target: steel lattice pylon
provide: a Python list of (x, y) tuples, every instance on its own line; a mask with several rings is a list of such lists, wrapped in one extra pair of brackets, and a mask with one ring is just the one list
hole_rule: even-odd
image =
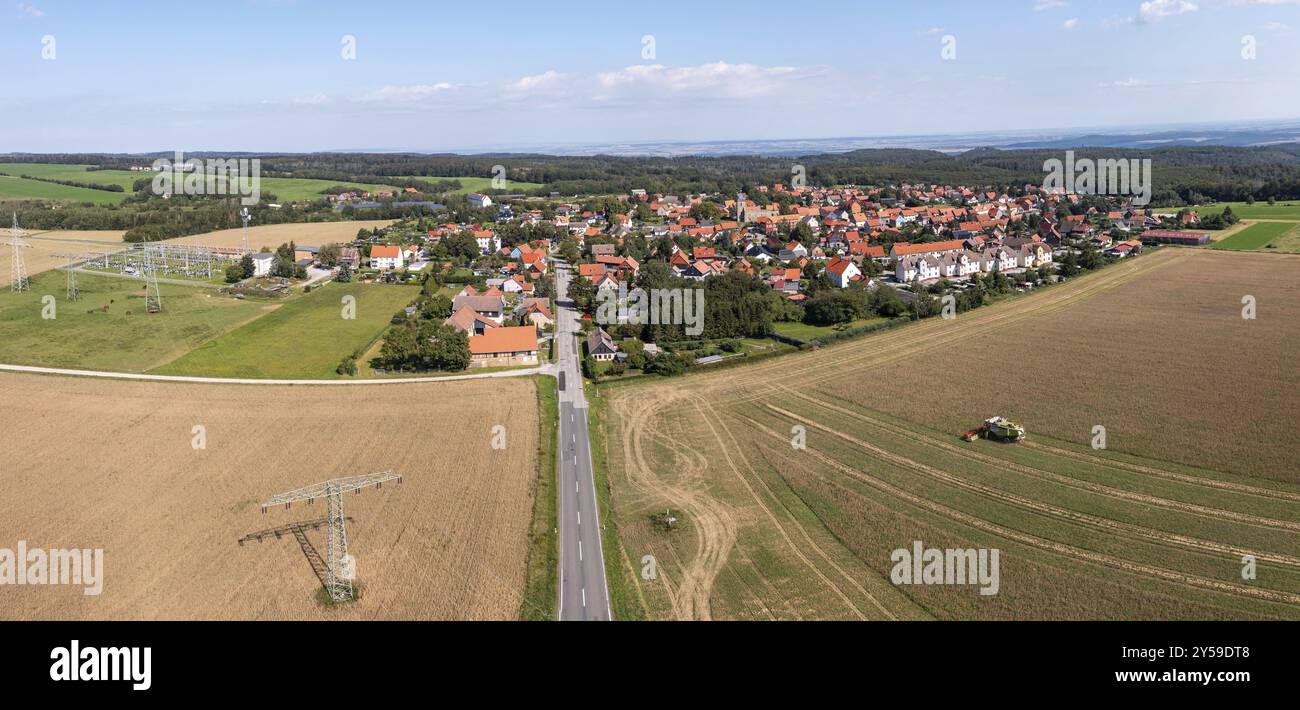
[(16, 292), (24, 292), (29, 290), (30, 284), (26, 270), (22, 250), (27, 247), (21, 240), (22, 231), (19, 227), (17, 215), (15, 211), (13, 218), (11, 233), (11, 291)]
[(67, 299), (70, 301), (76, 301), (80, 299), (79, 287), (77, 281), (76, 269), (78, 257), (74, 254), (65, 254), (68, 260), (67, 271)]
[(349, 557), (342, 502), (342, 494), (351, 491), (359, 492), (368, 487), (382, 488), (382, 483), (395, 480), (401, 483), (402, 477), (390, 471), (330, 480), (276, 495), (261, 505), (263, 514), (268, 507), (283, 505), (287, 510), (292, 503), (304, 500), (311, 504), (317, 498), (326, 497), (328, 507), (328, 554), (325, 587), (334, 602), (350, 601), (354, 596), (353, 581), (354, 571)]
[(160, 313), (162, 309), (162, 303), (156, 268), (153, 261), (153, 250), (147, 242), (144, 246), (144, 275), (146, 282), (146, 313)]

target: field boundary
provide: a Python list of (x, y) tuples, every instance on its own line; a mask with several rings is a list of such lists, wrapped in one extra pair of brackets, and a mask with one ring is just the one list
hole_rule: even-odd
[(195, 376), (165, 375), (57, 368), (7, 364), (0, 364), (0, 371), (47, 375), (54, 375), (111, 379), (199, 384), (275, 385), (281, 386), (344, 385), (365, 385), (419, 383), (532, 376), (537, 375), (553, 375), (552, 368), (544, 367), (478, 374), (354, 380), (231, 378)]
[(531, 527), (524, 593), (519, 616), (521, 620), (548, 621), (556, 619), (556, 604), (558, 597), (558, 499), (557, 482), (559, 407), (557, 379), (540, 377), (535, 380), (539, 419), (538, 474), (535, 484), (533, 519)]

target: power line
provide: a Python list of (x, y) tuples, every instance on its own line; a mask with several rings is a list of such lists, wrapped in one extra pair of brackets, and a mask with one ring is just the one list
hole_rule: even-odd
[(358, 494), (367, 487), (381, 488), (383, 483), (395, 480), (400, 483), (403, 478), (390, 470), (382, 472), (344, 478), (333, 479), (276, 495), (261, 505), (263, 514), (268, 507), (282, 505), (287, 509), (295, 502), (305, 500), (310, 504), (317, 498), (326, 497), (328, 507), (328, 544), (326, 590), (334, 602), (350, 601), (355, 597), (352, 582), (354, 573), (349, 560), (341, 497), (344, 492), (354, 491)]

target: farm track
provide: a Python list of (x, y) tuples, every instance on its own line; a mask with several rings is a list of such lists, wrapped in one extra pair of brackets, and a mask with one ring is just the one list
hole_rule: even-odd
[[(868, 486), (959, 523), (1017, 542), (1049, 552), (1130, 572), (1152, 576), (1169, 581), (1218, 592), (1300, 606), (1300, 595), (1229, 583), (1154, 566), (1130, 561), (1052, 541), (994, 523), (909, 492), (847, 465), (835, 458), (809, 448), (806, 453)], [(741, 416), (757, 430), (784, 442), (786, 437), (750, 418)]]
[[(651, 397), (639, 398), (622, 423), (622, 448), (627, 457), (626, 482), (637, 492), (648, 497), (662, 499), (688, 514), (696, 539), (696, 554), (691, 560), (679, 560), (683, 574), (675, 587), (665, 578), (665, 585), (674, 616), (679, 619), (711, 619), (709, 598), (714, 580), (725, 563), (727, 552), (735, 543), (738, 524), (732, 512), (723, 503), (700, 493), (703, 483), (701, 474), (707, 464), (697, 453), (679, 445), (660, 433), (654, 413), (671, 400), (660, 392)], [(684, 479), (694, 485), (677, 484), (658, 473), (659, 468), (647, 459), (645, 447), (657, 439), (684, 456), (676, 462)], [(688, 463), (690, 457), (700, 457), (697, 462)]]
[(753, 470), (744, 456), (743, 449), (712, 406), (703, 398), (695, 397), (697, 409), (705, 419), (720, 452), (732, 471), (779, 532), (793, 554), (797, 557), (843, 601), (857, 617), (863, 620), (867, 618), (853, 601), (806, 556), (774, 513), (759, 495), (728, 452), (730, 448), (713, 426), (714, 421), (726, 434), (749, 475), (755, 478), (771, 500), (782, 509), (803, 540), (803, 544), (814, 551), (851, 586), (870, 602), (885, 618), (892, 620), (898, 618), (873, 595), (863, 587), (828, 555), (824, 548), (812, 539), (790, 511), (782, 505), (773, 491)]
[[(1274, 553), (1266, 553), (1109, 519), (1026, 498), (994, 487), (971, 481), (903, 456), (891, 453), (834, 429), (768, 404), (768, 409), (833, 435), (898, 466), (923, 474), (935, 480), (974, 492), (985, 497), (1056, 518), (1117, 532), (1132, 537), (1144, 538), (1159, 543), (1182, 547), (1200, 552), (1228, 554), (1237, 556), (1252, 555), (1259, 559), (1294, 567), (1300, 567), (1300, 558)], [(1007, 466), (1015, 470), (1023, 468), (1000, 459), (957, 450), (961, 454), (974, 457), (986, 463)], [(925, 442), (946, 449), (946, 446)]]
[[(1120, 499), (1176, 509), (1205, 517), (1271, 528), (1300, 531), (1300, 522), (1270, 518), (1178, 501), (1124, 490), (1075, 478), (995, 457), (953, 445), (918, 436), (913, 432), (881, 420), (796, 393), (790, 392), (795, 397), (858, 419), (886, 430), (903, 435), (935, 448), (996, 466), (1002, 466), (1024, 474), (1073, 488), (1085, 490), (1115, 499)], [(769, 404), (767, 408), (778, 409)]]

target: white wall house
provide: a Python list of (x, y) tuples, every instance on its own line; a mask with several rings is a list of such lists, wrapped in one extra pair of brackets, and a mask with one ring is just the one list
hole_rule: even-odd
[(1030, 268), (1035, 268), (1039, 266), (1052, 263), (1053, 259), (1051, 250), (1046, 244), (1028, 244), (1021, 247), (1020, 252), (1017, 256), (1017, 262), (1021, 267)]
[(981, 258), (981, 269), (985, 272), (991, 272), (995, 271), (1004, 272), (1012, 270), (1017, 268), (1017, 257), (1013, 252), (1005, 248), (999, 247), (994, 247), (985, 250)]
[(921, 255), (915, 255), (906, 257), (898, 261), (896, 269), (896, 278), (903, 283), (909, 283), (917, 279), (926, 280), (941, 278), (941, 273), (939, 260), (935, 258)]
[(857, 278), (861, 276), (861, 271), (853, 261), (845, 259), (836, 258), (830, 261), (827, 266), (826, 272), (830, 280), (836, 287), (845, 288)]
[(404, 264), (404, 256), (402, 251), (398, 246), (381, 245), (377, 245), (371, 248), (370, 264), (372, 268), (383, 270), (398, 269), (402, 268)]
[(254, 267), (254, 277), (260, 277), (267, 276), (270, 274), (274, 261), (275, 255), (271, 253), (256, 253), (251, 255)]

